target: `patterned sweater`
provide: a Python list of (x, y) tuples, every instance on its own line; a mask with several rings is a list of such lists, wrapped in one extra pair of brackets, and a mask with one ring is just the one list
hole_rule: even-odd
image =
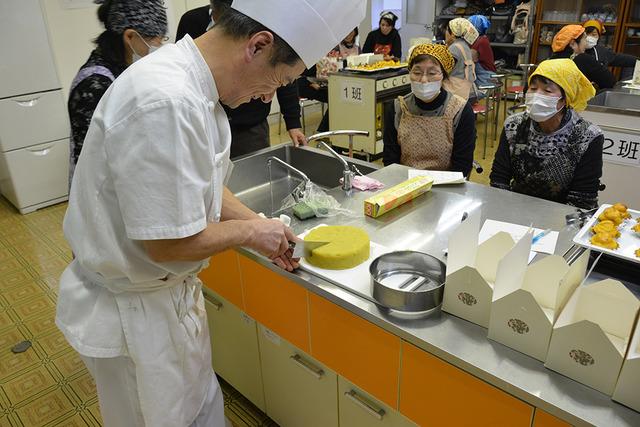
[(112, 83), (112, 79), (105, 75), (93, 72), (96, 67), (108, 70), (114, 78), (118, 77), (125, 69), (124, 65), (116, 65), (106, 61), (100, 53), (100, 49), (94, 49), (87, 61), (80, 69), (73, 83), (68, 102), (68, 111), (70, 119), (71, 129), (71, 159), (70, 179), (72, 176), (74, 167), (78, 160), (82, 148), (83, 142), (89, 127), (93, 113), (102, 97)]
[(563, 118), (559, 129), (551, 134), (543, 133), (538, 124), (531, 120), (527, 113), (516, 114), (506, 120), (490, 176), (491, 186), (583, 208), (592, 208), (598, 205), (598, 191), (602, 174), (602, 152), (604, 137), (600, 128), (588, 122), (572, 109), (568, 109)]

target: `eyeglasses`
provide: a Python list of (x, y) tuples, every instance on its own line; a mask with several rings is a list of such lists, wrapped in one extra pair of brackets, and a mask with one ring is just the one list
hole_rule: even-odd
[(423, 72), (419, 70), (413, 70), (409, 72), (411, 76), (414, 80), (422, 80), (423, 77), (427, 77), (427, 81), (434, 81), (439, 80), (442, 76), (443, 75), (441, 71), (432, 70), (426, 71), (428, 72)]

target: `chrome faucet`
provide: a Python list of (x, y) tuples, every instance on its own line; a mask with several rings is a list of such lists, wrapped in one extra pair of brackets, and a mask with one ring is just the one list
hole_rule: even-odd
[(307, 141), (310, 142), (316, 140), (333, 136), (338, 136), (345, 135), (349, 137), (349, 157), (353, 157), (353, 140), (354, 136), (362, 136), (369, 137), (369, 131), (349, 130), (336, 130), (334, 131), (329, 131), (315, 134), (307, 138)]
[(271, 165), (272, 161), (275, 161), (285, 168), (295, 173), (303, 179), (303, 183), (302, 183), (295, 188), (291, 194), (296, 202), (300, 201), (304, 195), (304, 190), (310, 185), (311, 181), (306, 174), (289, 164), (277, 157), (272, 156), (267, 159), (267, 165), (269, 169), (270, 181), (271, 183)]
[(336, 159), (342, 163), (343, 167), (343, 178), (342, 189), (349, 192), (352, 188), (352, 183), (356, 173), (360, 173), (354, 165), (350, 166), (344, 158), (335, 151), (327, 144), (323, 141), (319, 141), (320, 139), (333, 136), (345, 135), (349, 136), (349, 153), (351, 158), (353, 147), (353, 137), (357, 135), (365, 136), (369, 136), (369, 131), (347, 130), (337, 130), (314, 134), (306, 139), (309, 142), (316, 140), (333, 155)]

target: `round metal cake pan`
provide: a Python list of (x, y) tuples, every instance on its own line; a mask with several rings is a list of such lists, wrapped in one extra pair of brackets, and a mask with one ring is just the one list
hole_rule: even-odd
[(382, 255), (371, 262), (370, 269), (373, 298), (382, 305), (391, 309), (404, 312), (424, 312), (438, 307), (442, 302), (446, 272), (446, 266), (442, 261), (428, 254), (415, 251), (397, 251)]

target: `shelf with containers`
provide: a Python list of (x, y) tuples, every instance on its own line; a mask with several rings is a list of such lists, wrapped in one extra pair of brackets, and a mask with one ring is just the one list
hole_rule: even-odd
[[(604, 23), (606, 31), (601, 37), (600, 44), (614, 50), (618, 47), (619, 39), (622, 29), (622, 18), (627, 6), (628, 0), (613, 0), (609, 3), (605, 4), (600, 0), (538, 0), (532, 49), (530, 59), (533, 64), (549, 58), (552, 54), (551, 44), (553, 37), (563, 26), (573, 24), (581, 24), (589, 19), (599, 19)], [(640, 29), (640, 18), (638, 18), (638, 26)]]
[(521, 44), (512, 43), (513, 37), (510, 33), (513, 11), (509, 14), (493, 14), (491, 7), (485, 10), (472, 13), (457, 14), (443, 13), (455, 3), (449, 0), (436, 0), (435, 5), (434, 34), (437, 39), (444, 39), (444, 35), (441, 29), (442, 24), (455, 18), (467, 18), (475, 14), (484, 14), (491, 22), (491, 26), (487, 34), (490, 40), (494, 53), (495, 60), (503, 60), (505, 64), (503, 68), (508, 69), (518, 70), (518, 64), (527, 63), (530, 56), (530, 50), (532, 43), (532, 37), (534, 30), (533, 24), (535, 15), (536, 1), (530, 0), (531, 10), (529, 30), (529, 39), (527, 43)]
[(626, 0), (625, 8), (616, 51), (640, 57), (640, 1), (636, 0)]

